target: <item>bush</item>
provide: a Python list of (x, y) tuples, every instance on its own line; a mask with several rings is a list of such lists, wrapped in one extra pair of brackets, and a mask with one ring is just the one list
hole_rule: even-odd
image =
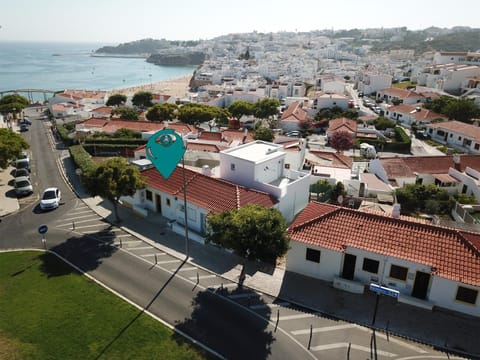
[(82, 145), (76, 145), (69, 148), (70, 154), (73, 160), (77, 167), (81, 169), (83, 174), (86, 174), (93, 170), (97, 166), (92, 159), (91, 155), (84, 149)]
[(68, 147), (72, 145), (73, 144), (73, 140), (72, 139), (68, 137), (69, 132), (66, 126), (65, 125), (61, 125), (56, 127), (58, 135), (59, 135), (64, 145)]

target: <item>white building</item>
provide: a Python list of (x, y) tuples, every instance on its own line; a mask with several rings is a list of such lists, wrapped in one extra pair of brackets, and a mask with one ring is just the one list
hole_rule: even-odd
[(390, 88), (392, 83), (392, 76), (387, 74), (379, 73), (364, 72), (360, 72), (357, 77), (357, 87), (358, 91), (368, 95), (372, 93), (377, 92), (380, 90)]
[(307, 204), (309, 200), (310, 173), (306, 172), (298, 171), (291, 169), (289, 165), (285, 163), (286, 155), (282, 145), (275, 144), (262, 141), (256, 141), (228, 149), (220, 152), (220, 178), (238, 184), (254, 189), (268, 193), (275, 197), (279, 202), (277, 207), (284, 216), (287, 222), (291, 222), (294, 218)]
[(480, 127), (473, 125), (457, 121), (448, 121), (439, 123), (427, 124), (426, 127), (427, 134), (434, 140), (460, 150), (473, 154), (480, 154)]
[(431, 225), (415, 219), (400, 216), (398, 207), (394, 207), (394, 212), (390, 215), (380, 215), (322, 203), (311, 202), (289, 228), (288, 234), (292, 240), (287, 257), (286, 270), (331, 282), (333, 286), (350, 292), (363, 293), (372, 282), (399, 291), (398, 301), (428, 309), (443, 308), (479, 317), (480, 311), (480, 234)]

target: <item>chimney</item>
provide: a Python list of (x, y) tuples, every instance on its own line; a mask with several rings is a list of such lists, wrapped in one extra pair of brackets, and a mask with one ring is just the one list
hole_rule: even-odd
[(393, 218), (398, 219), (399, 219), (400, 215), (400, 211), (401, 205), (397, 203), (395, 203), (394, 205), (393, 203), (392, 216)]
[(453, 157), (454, 167), (457, 171), (461, 171), (461, 167), (460, 156), (459, 154), (454, 154)]

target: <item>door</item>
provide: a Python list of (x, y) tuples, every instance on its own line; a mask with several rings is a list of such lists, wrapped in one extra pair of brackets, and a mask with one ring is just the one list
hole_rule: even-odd
[(354, 255), (349, 254), (345, 254), (342, 274), (342, 278), (350, 280), (353, 280), (354, 276), (356, 260), (356, 256)]
[(161, 204), (161, 198), (159, 194), (155, 194), (155, 199), (156, 211), (161, 214), (162, 213)]
[(414, 297), (421, 299), (426, 299), (430, 278), (430, 274), (424, 272), (418, 271), (417, 270), (413, 289), (411, 295)]

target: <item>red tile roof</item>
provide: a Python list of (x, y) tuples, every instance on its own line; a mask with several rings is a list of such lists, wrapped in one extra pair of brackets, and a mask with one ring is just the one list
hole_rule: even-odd
[(218, 132), (202, 131), (198, 139), (212, 141), (216, 141), (220, 142), (222, 139), (222, 133)]
[(301, 121), (305, 121), (308, 119), (308, 115), (307, 111), (302, 108), (302, 103), (297, 101), (292, 103), (291, 103), (282, 115), (280, 121), (291, 120)]
[(474, 125), (468, 124), (458, 121), (449, 121), (445, 122), (431, 124), (429, 126), (429, 128), (442, 129), (457, 133), (474, 140), (480, 143), (480, 127)]
[(466, 232), (410, 220), (404, 217), (397, 219), (385, 215), (369, 213), (322, 203), (311, 202), (300, 214), (288, 230), (288, 235), (295, 241), (344, 253), (347, 246), (370, 252), (430, 266), (434, 275), (455, 281), (480, 287), (480, 234)]
[[(327, 152), (325, 151), (311, 150), (308, 152), (318, 158), (318, 161), (325, 161), (325, 159), (331, 162), (331, 167), (340, 168), (351, 169), (353, 164), (353, 160), (352, 158), (339, 153)], [(324, 163), (317, 163), (312, 159), (306, 161), (318, 165), (326, 166)]]
[[(392, 179), (406, 177), (415, 177), (415, 173), (446, 174), (450, 168), (454, 168), (453, 155), (446, 155), (444, 156), (417, 156), (386, 158), (381, 158), (380, 161), (387, 175), (388, 179)], [(480, 155), (459, 155), (460, 163), (460, 171), (464, 171), (467, 166), (480, 172)]]
[[(187, 186), (187, 201), (209, 211), (220, 212), (239, 208), (248, 204), (258, 204), (269, 208), (275, 205), (278, 201), (270, 194), (251, 189), (220, 179), (207, 176), (185, 168), (185, 175)], [(183, 181), (182, 168), (178, 166), (167, 180), (154, 168), (143, 171), (141, 175), (145, 177), (147, 185), (161, 191), (178, 197), (183, 199)]]
[(446, 120), (449, 118), (439, 113), (434, 112), (417, 105), (400, 104), (400, 105), (390, 107), (388, 110), (390, 112), (395, 112), (403, 114), (412, 116), (418, 121), (422, 122), (423, 121), (430, 121), (436, 119), (442, 119)]
[[(165, 128), (164, 122), (135, 121), (119, 120), (112, 120), (107, 123), (103, 129), (104, 133), (115, 133), (118, 129), (124, 128), (142, 132), (158, 131)], [(187, 124), (181, 123), (169, 123), (167, 127), (172, 129), (179, 134), (197, 133), (197, 129), (193, 126)]]
[(218, 153), (224, 150), (229, 148), (225, 146), (221, 146), (214, 144), (208, 144), (196, 142), (187, 142), (187, 150), (196, 151), (201, 151)]
[(357, 132), (357, 122), (354, 120), (343, 117), (341, 118), (334, 119), (329, 121), (329, 127), (327, 131), (330, 132), (339, 131), (343, 131), (343, 130), (355, 133)]

